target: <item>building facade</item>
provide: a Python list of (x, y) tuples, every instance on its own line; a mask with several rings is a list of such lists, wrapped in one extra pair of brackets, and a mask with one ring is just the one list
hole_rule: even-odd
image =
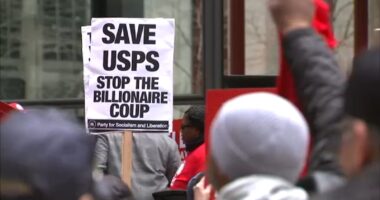
[[(176, 19), (176, 29), (174, 69), (175, 117), (180, 117), (185, 109), (192, 104), (202, 104), (205, 99), (205, 91), (210, 88), (272, 86), (278, 73), (279, 59), (278, 36), (265, 5), (265, 1), (243, 0), (111, 0), (104, 1), (99, 0), (0, 0), (0, 100), (20, 102), (27, 106), (51, 105), (64, 107), (75, 111), (76, 114), (83, 115), (83, 74), (80, 27), (90, 24), (91, 17), (167, 17)], [(331, 7), (332, 22), (339, 44), (336, 50), (336, 56), (343, 69), (349, 72), (351, 60), (355, 54), (355, 41), (365, 41), (363, 45), (369, 47), (380, 43), (380, 31), (376, 31), (380, 26), (380, 0), (325, 0)], [(360, 23), (365, 23), (366, 35), (358, 34), (358, 28)], [(358, 12), (366, 13), (367, 17), (358, 17)], [(240, 81), (248, 80), (249, 84)]]

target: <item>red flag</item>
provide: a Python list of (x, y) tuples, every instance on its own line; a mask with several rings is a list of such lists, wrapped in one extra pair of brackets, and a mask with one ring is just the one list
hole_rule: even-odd
[(18, 110), (9, 105), (0, 101), (0, 121), (4, 119), (6, 115), (8, 115), (10, 112)]

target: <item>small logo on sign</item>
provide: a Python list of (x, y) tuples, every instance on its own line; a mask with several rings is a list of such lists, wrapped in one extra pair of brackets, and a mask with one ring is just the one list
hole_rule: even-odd
[(95, 128), (96, 126), (96, 122), (91, 120), (89, 120), (88, 124), (89, 128)]

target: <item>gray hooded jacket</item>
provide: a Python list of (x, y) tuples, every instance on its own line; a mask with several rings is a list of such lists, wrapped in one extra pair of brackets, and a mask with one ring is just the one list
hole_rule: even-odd
[[(175, 141), (170, 138), (165, 134), (157, 133), (138, 133), (133, 135), (132, 178), (132, 191), (133, 195), (136, 199), (147, 200), (153, 199), (152, 193), (163, 190), (167, 188), (177, 169), (181, 163), (179, 152)], [(95, 168), (97, 172), (114, 175), (114, 176), (121, 177), (121, 162), (122, 132), (113, 132), (105, 134), (98, 135), (95, 151)]]
[(236, 180), (222, 188), (220, 192), (217, 197), (217, 200), (307, 200), (308, 196), (306, 192), (302, 189), (294, 186), (290, 183), (282, 179), (269, 176), (252, 175), (247, 177), (241, 178)]

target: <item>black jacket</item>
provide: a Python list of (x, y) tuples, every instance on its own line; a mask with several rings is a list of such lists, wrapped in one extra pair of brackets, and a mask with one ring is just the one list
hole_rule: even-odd
[(338, 189), (328, 193), (312, 198), (312, 200), (380, 200), (380, 162), (376, 163), (378, 164), (374, 164), (366, 169), (363, 173), (358, 175), (358, 176), (353, 178), (349, 183), (342, 187)]
[[(305, 115), (308, 120), (314, 139), (313, 138), (314, 146), (312, 152), (310, 174), (312, 175), (322, 171), (327, 173), (340, 174), (338, 163), (338, 149), (340, 145), (342, 131), (340, 125), (344, 116), (344, 101), (345, 79), (340, 70), (332, 52), (316, 34), (312, 29), (301, 29), (292, 32), (285, 36), (284, 41), (284, 45), (286, 58), (290, 65), (296, 84), (297, 91), (305, 110)], [(322, 199), (331, 200), (351, 199), (352, 200), (380, 200), (380, 162), (377, 162), (363, 171), (363, 172), (338, 189), (326, 193), (314, 198), (316, 200)], [(325, 180), (325, 183), (314, 180), (317, 186), (330, 183), (332, 180)]]
[(337, 158), (341, 132), (339, 126), (343, 118), (343, 99), (345, 79), (334, 57), (333, 53), (316, 33), (311, 29), (302, 29), (291, 32), (284, 37), (284, 45), (285, 55), (291, 69), (296, 85), (296, 89), (304, 109), (304, 114), (308, 121), (313, 138), (313, 146), (310, 164), (310, 172), (321, 171), (333, 172), (339, 174), (340, 172), (338, 165)]

